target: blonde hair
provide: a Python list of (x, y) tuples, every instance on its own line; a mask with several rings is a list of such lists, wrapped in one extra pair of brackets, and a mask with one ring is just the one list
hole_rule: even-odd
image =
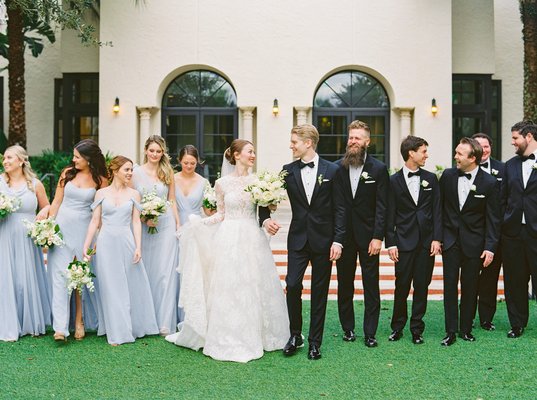
[(234, 139), (229, 147), (225, 150), (224, 155), (231, 165), (236, 165), (235, 153), (239, 153), (240, 154), (245, 146), (249, 144), (253, 146), (253, 145), (250, 141), (243, 139)]
[[(147, 151), (148, 147), (153, 143), (159, 145), (163, 152), (161, 159), (160, 159), (157, 171), (157, 175), (158, 179), (167, 185), (169, 185), (172, 183), (174, 175), (174, 171), (170, 161), (170, 158), (167, 152), (167, 148), (165, 140), (159, 135), (151, 135), (146, 141), (144, 146), (144, 150)], [(147, 163), (148, 159), (146, 154), (144, 152), (144, 163)]]
[(354, 120), (347, 126), (349, 127), (347, 129), (349, 133), (351, 129), (360, 129), (364, 130), (367, 134), (368, 137), (370, 137), (370, 129), (367, 123), (364, 122), (359, 120)]
[(316, 127), (310, 124), (301, 124), (303, 125), (298, 125), (292, 128), (291, 134), (295, 134), (303, 141), (308, 139), (312, 141), (312, 146), (315, 150), (319, 141), (319, 134)]
[[(29, 161), (29, 157), (26, 151), (22, 146), (18, 145), (14, 145), (9, 147), (5, 150), (4, 154), (9, 151), (14, 153), (17, 158), (23, 162), (21, 167), (27, 184), (28, 189), (33, 192), (35, 191), (33, 181), (36, 177), (35, 173), (32, 169)], [(8, 184), (10, 180), (9, 173), (5, 172), (7, 178), (6, 180)]]

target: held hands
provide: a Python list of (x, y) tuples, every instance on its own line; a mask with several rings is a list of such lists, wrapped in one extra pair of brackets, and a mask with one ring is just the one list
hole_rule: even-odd
[(342, 252), (342, 248), (340, 245), (333, 243), (330, 249), (330, 261), (337, 261), (341, 256)]
[(133, 260), (133, 264), (137, 264), (140, 261), (141, 257), (141, 250), (138, 248), (136, 248), (134, 254)]
[(275, 204), (270, 204), (269, 203), (268, 208), (272, 214), (273, 213), (277, 210), (277, 205)]
[(372, 239), (369, 245), (368, 252), (368, 254), (369, 256), (378, 255), (380, 252), (382, 244), (382, 241), (378, 239)]
[(493, 260), (495, 254), (487, 250), (484, 250), (480, 257), (480, 258), (484, 258), (483, 265), (484, 268), (488, 267)]
[(441, 250), (441, 242), (437, 241), (432, 241), (431, 245), (430, 256), (433, 256), (440, 255), (442, 251)]
[(263, 224), (267, 233), (273, 236), (278, 232), (281, 227), (275, 220), (271, 219), (267, 219)]

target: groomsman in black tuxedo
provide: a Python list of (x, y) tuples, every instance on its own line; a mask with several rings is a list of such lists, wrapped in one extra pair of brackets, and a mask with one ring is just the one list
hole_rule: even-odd
[(342, 189), (347, 217), (347, 239), (344, 244), (342, 256), (337, 262), (338, 294), (338, 307), (340, 323), (344, 332), (343, 341), (355, 341), (355, 320), (353, 302), (357, 255), (359, 257), (362, 274), (365, 307), (363, 328), (364, 332), (364, 342), (367, 347), (377, 347), (377, 341), (375, 337), (378, 325), (380, 310), (379, 269), (379, 256), (386, 227), (386, 219), (389, 177), (386, 165), (367, 154), (367, 148), (370, 142), (370, 128), (362, 121), (353, 121), (348, 127), (348, 136), (347, 149), (344, 158), (337, 162), (340, 166), (337, 177), (338, 184)]
[[(497, 289), (500, 270), (502, 262), (501, 247), (499, 244), (493, 260), (488, 267), (482, 267), (480, 271), (478, 289), (478, 311), (481, 328), (488, 331), (496, 330), (493, 320), (496, 311), (497, 301)], [(481, 146), (483, 150), (483, 154), (480, 166), (481, 169), (496, 178), (499, 190), (500, 190), (505, 171), (505, 163), (491, 158), (492, 144), (492, 138), (488, 135), (484, 133), (477, 133), (472, 136)], [(500, 210), (502, 216), (504, 210)]]
[[(292, 218), (288, 234), (288, 270), (286, 278), (286, 295), (290, 324), (290, 338), (282, 353), (287, 356), (295, 354), (298, 348), (303, 347), (302, 326), (302, 283), (308, 263), (312, 264), (311, 287), (311, 307), (308, 358), (315, 360), (321, 358), (321, 347), (330, 279), (331, 275), (332, 261), (340, 258), (345, 235), (345, 211), (341, 194), (343, 190), (336, 186), (335, 176), (338, 168), (334, 163), (320, 158), (316, 151), (319, 135), (317, 130), (313, 125), (305, 124), (292, 128), (290, 146), (296, 161), (282, 167), (288, 173), (285, 179), (292, 210)], [(277, 232), (279, 226), (275, 220), (267, 219), (270, 214), (265, 208), (260, 215), (269, 234)]]
[(505, 173), (502, 188), (502, 205), (505, 210), (502, 227), (502, 241), (505, 293), (509, 320), (512, 328), (508, 333), (508, 338), (516, 338), (522, 335), (528, 321), (529, 310), (527, 290), (530, 276), (535, 280), (537, 276), (537, 167), (536, 159), (537, 151), (537, 126), (530, 121), (522, 121), (512, 126), (512, 142), (517, 155), (506, 162)]
[(441, 253), (442, 229), (442, 219), (439, 184), (436, 175), (423, 169), (428, 156), (427, 150), (428, 144), (424, 139), (414, 136), (409, 136), (401, 142), (401, 154), (405, 163), (402, 169), (390, 177), (390, 184), (385, 245), (388, 249), (390, 259), (395, 262), (395, 290), (393, 314), (391, 324), (392, 331), (389, 341), (398, 341), (403, 335), (403, 330), (408, 319), (407, 308), (407, 300), (412, 283), (414, 288), (410, 326), (413, 344), (424, 344), (423, 333), (425, 326), (423, 320), (427, 305), (428, 288), (432, 278), (435, 256)]
[[(449, 168), (444, 171), (440, 180), (440, 185), (443, 208), (443, 243), (444, 301), (445, 323), (446, 335), (440, 344), (450, 347), (456, 340), (456, 331), (463, 340), (472, 342), (476, 340), (472, 333), (472, 324), (476, 311), (479, 273), (482, 266), (487, 267), (492, 262), (499, 239), (500, 210), (497, 180), (479, 168), (482, 155), (482, 148), (476, 140), (469, 138), (462, 138), (455, 152), (456, 168)], [(458, 293), (459, 271), (461, 287), (460, 314), (460, 329), (459, 326)]]

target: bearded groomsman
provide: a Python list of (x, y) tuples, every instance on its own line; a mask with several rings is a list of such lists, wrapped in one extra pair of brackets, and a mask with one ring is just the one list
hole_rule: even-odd
[[(481, 328), (488, 331), (492, 331), (496, 329), (493, 320), (497, 306), (497, 291), (499, 275), (502, 262), (501, 249), (501, 245), (498, 245), (494, 258), (489, 266), (480, 268), (478, 291), (478, 311)], [(483, 154), (480, 166), (481, 169), (496, 178), (499, 190), (501, 189), (501, 185), (505, 172), (505, 163), (491, 158), (492, 146), (493, 142), (491, 137), (484, 133), (477, 133), (472, 136), (481, 146), (483, 150)], [(502, 216), (504, 210), (500, 210)]]
[(365, 308), (363, 325), (364, 333), (364, 342), (367, 347), (376, 347), (378, 343), (375, 337), (378, 325), (380, 310), (379, 269), (379, 257), (386, 226), (385, 222), (387, 207), (387, 200), (389, 177), (386, 165), (366, 153), (370, 142), (370, 129), (366, 123), (357, 120), (348, 125), (348, 137), (347, 148), (344, 158), (336, 162), (341, 166), (336, 177), (342, 190), (347, 218), (346, 239), (341, 257), (337, 262), (338, 296), (338, 304), (339, 318), (344, 332), (343, 341), (355, 341), (355, 320), (353, 304), (357, 255), (361, 265)]
[(530, 121), (523, 121), (516, 124), (511, 128), (512, 136), (512, 143), (515, 148), (516, 156), (506, 162), (505, 173), (502, 188), (502, 204), (505, 210), (502, 227), (502, 246), (504, 265), (504, 276), (506, 303), (511, 329), (506, 336), (510, 338), (516, 338), (521, 336), (527, 324), (529, 312), (527, 290), (530, 277), (537, 278), (537, 165), (535, 160), (537, 153), (537, 126)]
[(395, 290), (393, 314), (391, 324), (392, 331), (389, 341), (398, 341), (403, 335), (403, 330), (408, 319), (407, 308), (407, 300), (412, 283), (414, 288), (410, 326), (413, 344), (424, 344), (423, 333), (425, 326), (423, 320), (427, 305), (428, 288), (432, 278), (435, 256), (441, 253), (442, 229), (442, 221), (439, 184), (436, 175), (423, 169), (428, 156), (427, 149), (429, 144), (424, 139), (414, 136), (409, 136), (401, 142), (401, 154), (405, 163), (402, 169), (390, 177), (390, 185), (387, 220), (386, 245), (391, 260), (395, 262)]
[[(443, 243), (444, 301), (445, 323), (446, 335), (440, 344), (449, 346), (456, 342), (456, 331), (463, 340), (472, 342), (476, 339), (472, 334), (472, 323), (476, 312), (479, 271), (482, 266), (486, 267), (492, 262), (498, 242), (500, 217), (499, 195), (496, 179), (482, 170), (479, 166), (482, 156), (482, 148), (476, 140), (468, 138), (462, 138), (455, 151), (456, 168), (449, 168), (444, 171), (440, 180), (440, 185), (443, 208)], [(458, 294), (459, 272), (461, 287), (460, 312), (460, 326), (459, 323)]]

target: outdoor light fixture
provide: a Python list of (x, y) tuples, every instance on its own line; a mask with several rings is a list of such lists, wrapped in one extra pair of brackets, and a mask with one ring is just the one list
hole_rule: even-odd
[(273, 115), (276, 116), (279, 114), (279, 109), (278, 100), (276, 99), (274, 99), (272, 110)]
[(115, 114), (117, 114), (118, 113), (120, 109), (119, 98), (117, 97), (116, 96), (114, 104), (113, 109), (112, 109)]
[(436, 116), (438, 109), (437, 105), (436, 100), (435, 98), (432, 99), (431, 108), (431, 113), (434, 115), (432, 116)]

